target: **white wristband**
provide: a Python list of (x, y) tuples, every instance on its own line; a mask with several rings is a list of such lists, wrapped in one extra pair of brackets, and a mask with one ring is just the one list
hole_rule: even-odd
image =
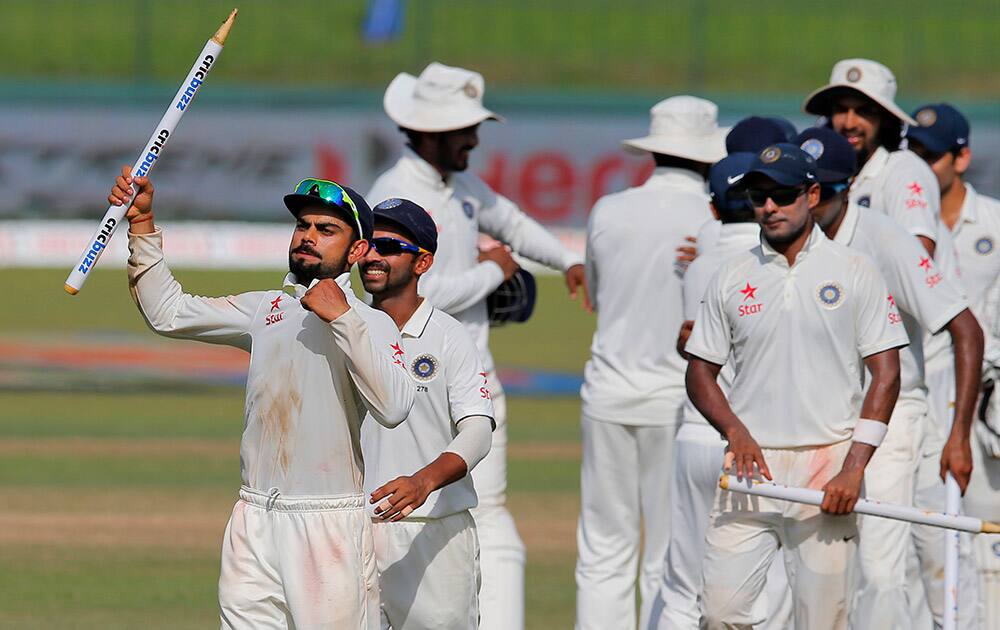
[(864, 443), (876, 447), (880, 446), (888, 430), (888, 424), (884, 422), (862, 418), (860, 418), (853, 429), (852, 441)]

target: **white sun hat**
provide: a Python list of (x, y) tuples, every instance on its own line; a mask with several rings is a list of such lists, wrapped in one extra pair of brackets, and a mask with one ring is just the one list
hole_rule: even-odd
[(488, 119), (503, 121), (502, 117), (483, 107), (484, 80), (481, 74), (465, 69), (432, 62), (416, 77), (407, 73), (401, 73), (395, 77), (386, 89), (383, 102), (385, 111), (391, 120), (401, 127), (421, 132), (441, 132), (462, 129), (478, 124)]
[(647, 136), (623, 141), (624, 149), (634, 152), (646, 152), (663, 154), (706, 163), (714, 163), (726, 156), (725, 139), (729, 129), (718, 127), (718, 107), (710, 101), (689, 95), (669, 97), (650, 109), (651, 118), (650, 131)]
[(889, 68), (875, 61), (857, 58), (841, 60), (835, 64), (831, 73), (829, 84), (812, 92), (804, 101), (803, 110), (808, 113), (825, 116), (831, 115), (832, 97), (837, 93), (846, 90), (854, 91), (868, 97), (901, 121), (913, 126), (917, 126), (917, 122), (895, 103), (897, 88), (896, 79)]

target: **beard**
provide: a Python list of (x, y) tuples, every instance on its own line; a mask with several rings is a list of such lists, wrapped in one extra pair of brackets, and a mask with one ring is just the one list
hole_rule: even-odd
[(328, 261), (321, 258), (316, 262), (306, 262), (293, 256), (296, 253), (306, 253), (319, 257), (320, 255), (317, 251), (307, 245), (300, 245), (299, 247), (289, 252), (289, 269), (295, 276), (299, 284), (309, 286), (313, 280), (331, 278), (335, 279), (345, 271), (347, 266), (347, 254), (346, 250), (337, 260)]

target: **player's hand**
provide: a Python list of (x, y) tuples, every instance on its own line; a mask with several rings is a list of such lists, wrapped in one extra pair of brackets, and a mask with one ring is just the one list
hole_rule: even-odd
[(676, 344), (676, 348), (678, 352), (683, 358), (687, 360), (689, 356), (685, 351), (686, 344), (691, 335), (693, 330), (694, 320), (685, 320), (681, 326)]
[(509, 280), (518, 270), (519, 266), (505, 246), (500, 245), (486, 250), (480, 251), (479, 258), (479, 262), (490, 261), (494, 262), (500, 266), (504, 274), (504, 281)]
[(333, 279), (327, 278), (321, 280), (317, 283), (304, 294), (300, 301), (303, 308), (314, 313), (327, 323), (331, 322), (339, 317), (349, 310), (350, 306), (342, 289)]
[(944, 481), (946, 474), (950, 472), (958, 484), (963, 495), (967, 489), (973, 466), (971, 445), (969, 439), (953, 432), (943, 448), (940, 464), (940, 477)]
[(125, 215), (127, 219), (133, 225), (152, 220), (152, 207), (154, 188), (148, 177), (140, 177), (132, 178), (130, 165), (123, 165), (121, 173), (116, 179), (108, 198), (109, 204), (120, 206), (128, 203), (134, 192), (135, 196)]
[(755, 477), (754, 464), (763, 477), (770, 481), (772, 478), (760, 447), (744, 426), (740, 426), (729, 435), (727, 435), (728, 445), (725, 457), (724, 468), (727, 472), (735, 472), (738, 479)]
[(571, 298), (575, 300), (579, 292), (582, 297), (582, 306), (588, 312), (593, 312), (592, 304), (589, 297), (589, 293), (586, 284), (584, 266), (581, 264), (575, 264), (565, 271), (565, 279)]
[(824, 495), (821, 509), (824, 513), (841, 515), (852, 512), (860, 496), (861, 488), (864, 476), (864, 468), (857, 467), (842, 470), (822, 488)]
[(434, 489), (433, 484), (426, 480), (421, 475), (417, 474), (412, 476), (402, 476), (390, 481), (374, 491), (371, 496), (370, 503), (374, 504), (378, 503), (374, 511), (376, 516), (385, 521), (397, 521), (406, 517), (425, 503), (426, 499)]
[(675, 260), (677, 266), (683, 273), (692, 262), (696, 259), (697, 255), (696, 245), (697, 239), (692, 236), (688, 236), (684, 238), (688, 245), (681, 246), (676, 249), (677, 255)]

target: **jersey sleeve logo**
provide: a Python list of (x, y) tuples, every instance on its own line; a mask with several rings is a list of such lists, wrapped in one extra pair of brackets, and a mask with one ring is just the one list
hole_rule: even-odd
[(462, 200), (462, 206), (463, 212), (467, 218), (472, 219), (474, 214), (474, 207), (472, 203), (467, 200)]
[(831, 310), (835, 309), (842, 304), (845, 296), (845, 292), (842, 286), (838, 282), (828, 281), (819, 285), (816, 292), (816, 298), (820, 305)]
[(438, 361), (433, 355), (427, 354), (422, 354), (414, 359), (411, 365), (410, 371), (415, 378), (422, 382), (427, 382), (434, 379), (437, 373), (438, 365)]
[(935, 269), (931, 260), (929, 257), (921, 257), (918, 266), (925, 271), (925, 282), (929, 288), (933, 288), (939, 284), (943, 279), (942, 274)]
[(994, 249), (994, 243), (992, 239), (988, 237), (982, 237), (976, 241), (975, 246), (976, 252), (981, 255), (989, 255)]

